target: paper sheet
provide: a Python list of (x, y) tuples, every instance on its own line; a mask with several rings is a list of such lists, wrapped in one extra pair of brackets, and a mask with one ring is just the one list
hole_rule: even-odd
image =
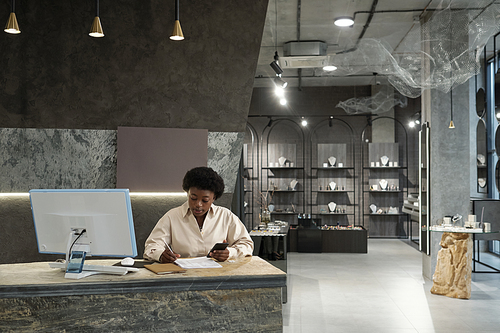
[(221, 268), (222, 266), (218, 263), (213, 260), (213, 259), (206, 257), (198, 257), (194, 258), (182, 259), (177, 259), (174, 263), (181, 267), (182, 268), (186, 269), (207, 268)]

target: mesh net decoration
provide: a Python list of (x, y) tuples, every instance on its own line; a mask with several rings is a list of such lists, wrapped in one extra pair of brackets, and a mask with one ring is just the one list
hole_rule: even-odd
[[(338, 66), (335, 75), (351, 75), (370, 72), (382, 74), (387, 77), (389, 83), (404, 96), (414, 98), (420, 96), (423, 90), (436, 89), (446, 93), (455, 87), (466, 82), (480, 71), (481, 65), (480, 57), (486, 42), (500, 30), (500, 2), (496, 3), (492, 0), (458, 1), (451, 1), (441, 2), (439, 7), (434, 11), (429, 11), (430, 18), (422, 23), (416, 22), (396, 49), (392, 49), (384, 39), (376, 39), (364, 38), (355, 43), (353, 47), (331, 56), (330, 62)], [(373, 100), (377, 100), (378, 96), (372, 96), (372, 100), (359, 98), (339, 103), (339, 107), (343, 108), (349, 113), (357, 113), (364, 109), (368, 112), (383, 111)], [(396, 105), (404, 99), (396, 96), (392, 102)]]
[(407, 106), (407, 97), (400, 94), (394, 91), (393, 87), (386, 85), (380, 85), (380, 91), (370, 97), (352, 98), (338, 103), (336, 107), (344, 109), (346, 113), (351, 114), (369, 113), (378, 114), (386, 112), (392, 109), (396, 106), (402, 107), (403, 108)]

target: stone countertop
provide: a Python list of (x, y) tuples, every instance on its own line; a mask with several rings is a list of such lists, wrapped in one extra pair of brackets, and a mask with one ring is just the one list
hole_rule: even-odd
[[(282, 287), (286, 286), (286, 274), (282, 271), (258, 257), (245, 257), (232, 262), (221, 262), (222, 268), (206, 269), (191, 269), (184, 273), (158, 275), (144, 268), (122, 276), (102, 274), (94, 275), (77, 280), (64, 278), (64, 272), (59, 269), (50, 268), (48, 262), (9, 264), (0, 265), (0, 298), (79, 295), (120, 293), (181, 291), (200, 290), (268, 288)], [(86, 260), (85, 264), (111, 265), (118, 263), (119, 259), (107, 260)]]

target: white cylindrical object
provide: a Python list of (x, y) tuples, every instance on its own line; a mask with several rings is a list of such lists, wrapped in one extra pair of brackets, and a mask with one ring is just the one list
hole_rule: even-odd
[(323, 163), (323, 167), (328, 167), (328, 163)]
[(484, 232), (491, 232), (491, 224), (489, 223), (485, 223), (487, 222), (483, 223), (484, 225)]
[(371, 167), (374, 167), (375, 166), (375, 162), (371, 162)]
[(468, 215), (468, 221), (471, 222), (476, 222), (476, 215)]
[(376, 167), (380, 167), (380, 162), (376, 162)]

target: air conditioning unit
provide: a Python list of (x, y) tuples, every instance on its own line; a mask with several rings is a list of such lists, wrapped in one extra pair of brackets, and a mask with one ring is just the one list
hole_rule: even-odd
[(322, 41), (295, 41), (291, 42), (288, 42), (283, 45), (283, 57), (280, 57), (279, 61), (282, 68), (307, 68), (322, 67), (328, 64), (327, 48), (328, 48), (327, 44)]

